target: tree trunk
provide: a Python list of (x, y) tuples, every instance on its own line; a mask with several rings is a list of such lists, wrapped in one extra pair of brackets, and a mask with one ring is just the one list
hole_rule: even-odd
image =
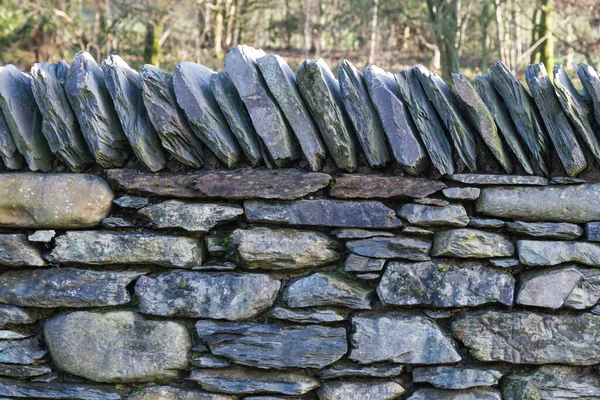
[(502, 7), (502, 0), (495, 0), (495, 12), (497, 31), (497, 39), (499, 51), (499, 56), (500, 60), (505, 64), (507, 63), (506, 50), (506, 45), (504, 39), (504, 27)]
[(377, 34), (378, 14), (378, 10), (379, 0), (373, 0), (372, 11), (371, 27), (370, 48), (368, 62), (369, 65), (374, 64), (375, 60), (375, 56), (377, 44)]
[(237, 6), (236, 1), (231, 0), (227, 0), (228, 18), (226, 32), (225, 44), (227, 48), (231, 47), (233, 40), (233, 31), (236, 14), (236, 10)]
[[(534, 12), (532, 19), (533, 23), (530, 46), (532, 46), (538, 41), (541, 36), (539, 34), (540, 25), (538, 20), (540, 13), (539, 3), (537, 3)], [(531, 53), (530, 58), (530, 64), (535, 64), (539, 62), (539, 46)]]
[(160, 42), (160, 38), (163, 32), (164, 28), (164, 24), (160, 22), (156, 23), (150, 21), (146, 23), (146, 31), (144, 49), (144, 63), (153, 65), (159, 68)]
[(303, 40), (303, 46), (304, 58), (309, 59), (309, 52), (311, 45), (312, 40), (311, 39), (311, 11), (312, 13), (311, 6), (311, 0), (304, 0), (304, 15)]
[(542, 8), (540, 23), (540, 37), (546, 37), (546, 39), (540, 46), (540, 62), (544, 64), (551, 77), (554, 64), (554, 42), (552, 32), (553, 8), (552, 0), (542, 0)]
[(430, 23), (435, 34), (437, 45), (439, 47), (441, 63), (441, 68), (442, 76), (446, 82), (452, 82), (452, 73), (456, 73), (460, 72), (460, 63), (456, 41), (457, 24), (458, 18), (457, 11), (457, 6), (458, 0), (427, 0)]
[(215, 17), (214, 40), (214, 49), (216, 58), (220, 62), (223, 58), (223, 50), (222, 46), (223, 34), (223, 17), (222, 0), (215, 0)]
[(487, 73), (489, 61), (488, 43), (488, 36), (487, 32), (489, 24), (490, 18), (490, 2), (487, 0), (483, 0), (480, 22), (481, 30), (481, 45), (482, 55), (480, 67), (482, 73)]

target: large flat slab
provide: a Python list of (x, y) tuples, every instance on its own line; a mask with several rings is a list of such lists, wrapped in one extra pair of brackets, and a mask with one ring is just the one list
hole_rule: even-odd
[(374, 198), (419, 198), (427, 196), (445, 188), (445, 184), (439, 181), (411, 177), (372, 175), (353, 175), (346, 174), (335, 177), (335, 183), (331, 189), (331, 196), (338, 198), (363, 198), (367, 199)]

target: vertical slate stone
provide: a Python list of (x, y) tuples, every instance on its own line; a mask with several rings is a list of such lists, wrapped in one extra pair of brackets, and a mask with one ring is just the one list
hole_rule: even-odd
[(22, 156), (18, 151), (11, 134), (5, 119), (1, 111), (0, 112), (0, 157), (7, 168), (15, 170), (22, 169), (24, 165), (24, 160)]
[(211, 75), (211, 90), (215, 99), (228, 123), (231, 130), (237, 139), (244, 153), (252, 166), (256, 166), (260, 164), (262, 157), (260, 142), (249, 115), (246, 108), (226, 71)]
[(266, 55), (265, 51), (242, 45), (231, 49), (224, 61), (226, 71), (233, 82), (242, 100), (246, 106), (255, 129), (268, 151), (273, 161), (277, 167), (284, 167), (299, 158), (298, 146), (290, 130), (280, 109), (272, 95), (269, 91), (263, 78), (257, 68), (257, 59)]
[(430, 158), (432, 163), (439, 172), (444, 175), (449, 175), (454, 173), (454, 168), (452, 158), (452, 150), (443, 128), (435, 110), (424, 91), (415, 74), (414, 67), (403, 71), (395, 75), (396, 82), (397, 82), (403, 99), (407, 105), (414, 122)]
[(590, 66), (584, 63), (576, 63), (576, 71), (584, 89), (584, 93), (590, 100), (593, 110), (596, 124), (600, 125), (600, 76), (596, 70)]
[(375, 66), (371, 65), (363, 71), (365, 83), (371, 99), (379, 117), (391, 148), (393, 156), (406, 172), (412, 175), (418, 175), (426, 169), (429, 163), (428, 159), (408, 110), (401, 98), (398, 87), (393, 75)]
[(30, 170), (47, 172), (52, 168), (53, 155), (41, 131), (42, 117), (37, 107), (31, 88), (31, 77), (23, 73), (11, 64), (0, 68), (0, 107), (16, 147), (24, 157)]
[(310, 112), (322, 135), (326, 145), (336, 164), (340, 168), (350, 172), (354, 171), (357, 166), (356, 146), (353, 129), (347, 117), (341, 98), (339, 83), (323, 59), (317, 60), (306, 60), (300, 66), (296, 74), (298, 88), (303, 97)]
[(178, 104), (183, 110), (193, 131), (212, 152), (229, 168), (235, 167), (241, 159), (242, 152), (223, 115), (212, 93), (210, 86), (211, 76), (216, 73), (203, 65), (188, 62), (181, 62), (174, 68), (173, 79), (174, 89)]
[(583, 152), (576, 138), (569, 121), (563, 112), (558, 97), (548, 76), (544, 64), (529, 64), (526, 69), (526, 79), (533, 97), (540, 111), (541, 115), (553, 144), (566, 171), (569, 176), (576, 176), (587, 167), (587, 164)]
[(370, 166), (374, 168), (384, 166), (390, 162), (391, 158), (386, 145), (385, 134), (369, 96), (368, 92), (363, 81), (362, 73), (353, 65), (347, 60), (343, 60), (338, 69), (338, 77), (342, 94), (343, 103), (348, 114), (349, 118), (353, 125), (359, 142), (366, 158)]
[(161, 145), (160, 139), (151, 124), (147, 112), (143, 103), (141, 81), (138, 73), (134, 70), (120, 57), (116, 55), (111, 55), (103, 62), (102, 67), (106, 84), (114, 103), (116, 112), (124, 132), (137, 158), (145, 164), (150, 171), (155, 172), (164, 168), (166, 163), (166, 154)]
[(175, 159), (188, 166), (195, 168), (203, 167), (203, 153), (201, 141), (196, 137), (189, 126), (182, 110), (178, 107), (174, 91), (172, 75), (151, 65), (145, 64), (142, 69), (140, 75), (143, 92), (143, 100), (151, 122), (160, 137), (163, 146)]

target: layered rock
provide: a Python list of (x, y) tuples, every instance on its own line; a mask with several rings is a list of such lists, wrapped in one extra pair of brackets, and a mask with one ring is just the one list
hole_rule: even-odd
[(600, 266), (600, 246), (595, 244), (584, 242), (545, 241), (521, 240), (517, 242), (517, 247), (521, 263), (525, 265), (536, 266), (548, 266), (562, 264), (560, 263), (574, 262), (592, 266)]
[(431, 253), (432, 256), (443, 256), (465, 258), (480, 258), (509, 257), (514, 254), (514, 246), (511, 240), (504, 235), (498, 234), (472, 229), (454, 229), (436, 233)]
[(446, 366), (437, 366), (433, 367), (421, 367), (412, 369), (413, 382), (424, 383), (429, 383), (437, 388), (446, 389), (466, 389), (475, 387), (492, 386), (497, 385), (499, 380), (503, 375), (499, 370), (492, 369)]
[(0, 396), (5, 396), (8, 398), (29, 398), (42, 399), (65, 400), (121, 400), (122, 396), (119, 390), (105, 386), (77, 383), (68, 383), (54, 382), (50, 383), (40, 382), (29, 382), (18, 380), (0, 379)]
[(310, 309), (306, 310), (300, 309), (292, 309), (281, 307), (273, 307), (267, 314), (268, 317), (273, 319), (284, 320), (300, 323), (318, 324), (323, 323), (330, 323), (344, 321), (346, 316), (334, 310), (324, 309)]
[(344, 359), (333, 364), (318, 373), (319, 377), (324, 380), (350, 377), (363, 378), (377, 378), (396, 377), (400, 375), (404, 372), (404, 366), (400, 364), (386, 363), (382, 363), (370, 365), (363, 365)]
[(582, 62), (575, 64), (576, 68), (576, 71), (584, 90), (587, 95), (588, 99), (591, 103), (592, 108), (596, 123), (600, 125), (600, 75), (590, 66)]
[(418, 261), (429, 260), (429, 253), (431, 246), (431, 242), (424, 240), (401, 235), (391, 237), (375, 237), (366, 239), (350, 241), (346, 243), (346, 247), (351, 251), (359, 255), (367, 257), (387, 259), (394, 258), (399, 258)]
[(575, 224), (567, 223), (530, 222), (515, 221), (517, 222), (508, 222), (506, 225), (508, 231), (517, 234), (531, 237), (557, 239), (570, 240), (580, 237), (583, 233), (583, 229), (579, 226)]
[(452, 200), (476, 200), (480, 195), (480, 189), (471, 187), (453, 187), (451, 188), (447, 188), (442, 190), (445, 197)]
[(444, 207), (432, 206), (417, 204), (405, 204), (397, 210), (398, 216), (406, 220), (410, 223), (415, 225), (427, 227), (434, 226), (439, 226), (462, 227), (467, 226), (469, 222), (469, 218), (463, 205), (449, 205)]
[(139, 210), (139, 214), (148, 218), (154, 227), (159, 228), (180, 228), (192, 232), (207, 232), (215, 226), (220, 223), (232, 221), (236, 219), (245, 212), (241, 207), (236, 205), (216, 204), (188, 203), (176, 200), (170, 200), (145, 207)]
[(324, 400), (343, 400), (351, 398), (389, 400), (396, 399), (400, 396), (405, 393), (405, 389), (398, 383), (391, 381), (378, 381), (376, 382), (328, 382), (322, 385), (318, 392), (319, 399)]
[(173, 386), (152, 386), (143, 388), (140, 390), (135, 392), (126, 399), (131, 400), (234, 400), (236, 399), (232, 396), (221, 394), (212, 394), (204, 391), (177, 387)]
[(525, 185), (541, 186), (548, 185), (548, 180), (545, 178), (537, 176), (517, 175), (479, 174), (454, 174), (449, 177), (454, 181), (466, 184), (489, 185)]
[(46, 350), (42, 349), (37, 338), (29, 338), (22, 340), (4, 340), (0, 341), (0, 363), (26, 365), (39, 363), (46, 354)]
[(378, 198), (421, 198), (437, 192), (447, 186), (439, 181), (416, 178), (396, 176), (354, 175), (345, 174), (335, 177), (335, 183), (331, 190), (331, 196), (342, 199), (349, 198), (361, 198), (365, 199)]
[(427, 388), (423, 389), (420, 389), (412, 393), (406, 400), (501, 400), (502, 398), (500, 391), (493, 389), (476, 388), (467, 390), (447, 390)]
[(35, 312), (35, 310), (8, 305), (0, 305), (0, 327), (4, 328), (4, 327), (12, 325), (23, 325), (35, 323), (40, 317), (39, 313)]
[(22, 169), (24, 165), (24, 160), (22, 155), (18, 151), (11, 133), (6, 121), (1, 112), (0, 113), (0, 159), (2, 159), (4, 166), (9, 169), (14, 170)]
[(10, 267), (26, 267), (45, 266), (45, 260), (43, 259), (40, 251), (29, 243), (25, 235), (21, 234), (0, 234), (0, 265)]
[(372, 258), (360, 256), (355, 254), (350, 254), (346, 260), (344, 266), (344, 270), (348, 272), (376, 272), (382, 270), (386, 261), (385, 259)]

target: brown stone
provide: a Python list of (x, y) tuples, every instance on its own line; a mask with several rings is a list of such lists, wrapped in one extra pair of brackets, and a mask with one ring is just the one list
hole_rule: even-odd
[(330, 193), (333, 197), (340, 198), (419, 198), (427, 196), (445, 188), (445, 184), (439, 181), (418, 178), (397, 176), (365, 175), (351, 175), (345, 174), (335, 178), (335, 184), (332, 188)]

